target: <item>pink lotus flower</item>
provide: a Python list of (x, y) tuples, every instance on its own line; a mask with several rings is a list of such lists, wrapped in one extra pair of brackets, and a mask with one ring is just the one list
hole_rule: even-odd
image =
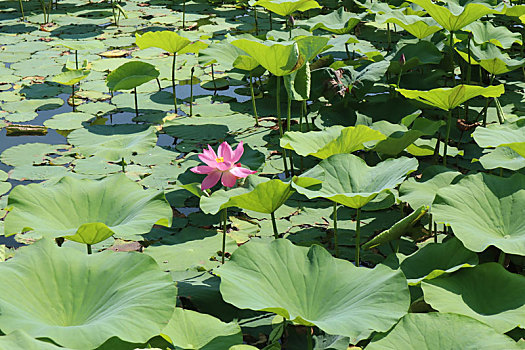
[(208, 149), (204, 149), (202, 154), (198, 155), (199, 159), (207, 165), (193, 167), (191, 171), (198, 174), (207, 174), (201, 185), (201, 189), (204, 190), (211, 188), (217, 184), (220, 179), (223, 186), (230, 187), (234, 187), (238, 178), (245, 178), (249, 175), (257, 172), (244, 168), (242, 168), (240, 163), (237, 163), (243, 154), (244, 150), (242, 140), (234, 151), (227, 142), (224, 142), (219, 146), (217, 154), (216, 154), (209, 144)]

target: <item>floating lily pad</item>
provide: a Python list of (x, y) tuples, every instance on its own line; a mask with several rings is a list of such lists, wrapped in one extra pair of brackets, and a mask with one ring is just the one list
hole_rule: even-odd
[(75, 130), (68, 135), (68, 142), (74, 146), (76, 151), (85, 156), (91, 156), (95, 155), (103, 158), (109, 161), (119, 161), (123, 158), (128, 159), (133, 155), (145, 152), (153, 148), (157, 142), (156, 130), (154, 126), (125, 124), (119, 125), (97, 125), (89, 126)]

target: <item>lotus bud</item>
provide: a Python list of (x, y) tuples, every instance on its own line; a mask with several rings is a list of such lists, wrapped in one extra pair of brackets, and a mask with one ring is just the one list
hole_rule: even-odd
[(402, 54), (399, 60), (399, 64), (402, 66), (406, 63), (406, 59), (404, 54)]
[(290, 15), (288, 20), (291, 27), (294, 27), (295, 25), (295, 20), (293, 16), (291, 15)]

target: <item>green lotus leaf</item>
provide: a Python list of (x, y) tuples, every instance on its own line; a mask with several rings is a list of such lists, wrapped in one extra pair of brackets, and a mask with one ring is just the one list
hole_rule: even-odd
[(143, 84), (159, 77), (160, 73), (154, 66), (148, 63), (137, 61), (131, 61), (123, 64), (109, 74), (106, 79), (106, 84), (110, 91), (128, 90), (133, 89)]
[(308, 100), (310, 96), (311, 81), (310, 64), (311, 63), (307, 62), (300, 69), (290, 74), (283, 77), (284, 83), (289, 99), (296, 101), (301, 101)]
[(214, 214), (225, 208), (236, 207), (261, 213), (270, 214), (275, 212), (292, 195), (294, 191), (289, 183), (285, 183), (278, 179), (268, 180), (264, 178), (255, 176), (249, 176), (244, 186), (228, 191), (221, 190), (215, 191), (210, 197), (202, 196), (200, 200), (200, 207), (205, 213)]
[(82, 123), (90, 120), (95, 118), (95, 116), (87, 113), (79, 112), (70, 112), (68, 113), (64, 113), (56, 114), (51, 118), (44, 122), (44, 126), (57, 130), (73, 130), (82, 128)]
[(277, 239), (268, 244), (252, 242), (242, 245), (232, 255), (231, 260), (218, 269), (221, 280), (220, 290), (224, 300), (240, 308), (273, 312), (298, 324), (309, 326), (315, 325), (327, 333), (351, 337), (352, 344), (368, 337), (373, 331), (384, 332), (397, 322), (399, 318), (406, 314), (409, 303), (409, 296), (406, 280), (400, 271), (395, 271), (379, 264), (373, 269), (357, 267), (345, 260), (333, 258), (322, 246), (313, 245), (309, 248), (294, 246), (289, 240)]
[(368, 249), (373, 248), (378, 246), (401, 238), (405, 234), (409, 233), (413, 227), (428, 211), (428, 207), (423, 206), (413, 211), (410, 215), (405, 217), (401, 220), (397, 222), (390, 228), (382, 232), (376, 236), (371, 240), (365, 243), (363, 246), (364, 249)]
[(255, 347), (250, 345), (242, 344), (238, 344), (240, 345), (235, 345), (229, 348), (228, 350), (257, 350), (259, 349)]
[(147, 32), (142, 35), (136, 33), (136, 44), (140, 49), (144, 49), (152, 47), (160, 48), (168, 52), (172, 53), (176, 53), (180, 51), (190, 44), (192, 42), (190, 40), (172, 31), (164, 30), (166, 31), (153, 31)]
[(299, 22), (298, 25), (308, 27), (311, 32), (317, 29), (322, 29), (335, 34), (345, 34), (350, 33), (355, 26), (362, 20), (366, 13), (358, 14), (348, 12), (347, 13), (343, 7), (326, 15), (318, 15), (309, 19), (309, 20)]
[(310, 198), (326, 198), (352, 208), (361, 208), (373, 199), (380, 193), (391, 190), (400, 184), (408, 174), (416, 170), (419, 162), (413, 158), (402, 157), (395, 159), (389, 159), (370, 168), (360, 157), (349, 154), (338, 154), (324, 160), (297, 179), (292, 185), (300, 193)]
[(68, 86), (74, 85), (78, 83), (82, 80), (86, 78), (90, 73), (90, 71), (88, 70), (78, 69), (74, 69), (72, 70), (68, 70), (57, 75), (53, 77), (52, 81), (58, 83), (65, 85), (70, 85)]
[(516, 171), (521, 169), (525, 167), (525, 158), (518, 153), (512, 149), (508, 147), (498, 147), (479, 158), (479, 161), (485, 169), (492, 169), (503, 168), (512, 170)]
[(298, 69), (304, 64), (304, 59), (301, 59), (298, 45), (294, 42), (289, 42), (279, 43), (271, 41), (263, 41), (244, 39), (239, 39), (231, 42), (232, 45), (239, 48), (258, 61), (260, 65), (276, 76), (283, 76), (289, 74)]
[[(202, 271), (203, 269), (210, 270), (215, 268), (221, 263), (212, 257), (217, 257), (217, 251), (222, 243), (222, 233), (212, 230), (207, 230), (190, 226), (171, 236), (172, 231), (167, 231), (160, 244), (153, 244), (144, 249), (144, 253), (153, 257), (164, 271), (174, 272), (181, 271)], [(230, 238), (226, 237), (225, 247), (227, 252), (232, 253), (237, 247), (236, 242)]]
[(434, 19), (429, 17), (422, 17), (415, 15), (406, 15), (399, 11), (392, 11), (387, 13), (375, 16), (378, 23), (391, 23), (396, 24), (400, 26), (408, 32), (413, 35), (419, 39), (422, 39), (439, 31), (442, 29)]
[(74, 51), (88, 50), (92, 51), (95, 50), (100, 50), (104, 48), (104, 44), (99, 40), (87, 40), (63, 40), (57, 43), (53, 40), (50, 44), (62, 46)]
[(19, 330), (16, 330), (5, 336), (0, 336), (0, 349), (19, 350), (57, 350), (62, 349), (69, 350), (62, 347), (59, 347), (51, 343), (46, 342), (37, 340), (31, 337), (24, 332)]
[(490, 21), (476, 21), (465, 27), (464, 30), (472, 33), (474, 42), (479, 45), (488, 42), (505, 49), (510, 48), (515, 42), (522, 46), (521, 34), (510, 31), (507, 27), (501, 26), (494, 26)]
[(439, 165), (435, 165), (429, 167), (424, 170), (421, 177), (418, 182), (415, 178), (411, 178), (402, 183), (399, 189), (399, 199), (404, 202), (406, 202), (413, 208), (417, 208), (421, 206), (431, 206), (438, 190), (451, 184), (454, 180), (462, 175), (461, 173)]
[[(258, 67), (259, 65), (258, 61), (253, 58), (253, 57), (246, 55), (240, 54), (235, 60), (232, 65), (235, 68), (247, 71), (251, 71)], [(231, 46), (233, 45), (228, 45)]]
[(474, 175), (469, 175), (461, 179), (457, 184), (441, 188), (437, 193), (432, 210), (436, 222), (444, 222), (451, 226), (456, 236), (460, 239), (467, 249), (477, 252), (481, 252), (491, 245), (495, 246), (506, 253), (512, 254), (525, 255), (525, 222), (515, 219), (525, 215), (525, 175), (515, 174), (508, 178), (499, 177), (482, 173)]
[(385, 264), (395, 269), (401, 268), (408, 281), (409, 285), (418, 285), (421, 281), (436, 278), (444, 274), (450, 274), (462, 268), (475, 266), (479, 263), (477, 254), (466, 249), (461, 242), (457, 238), (453, 237), (442, 243), (428, 243), (413, 254), (406, 256), (397, 252), (394, 263), (385, 262)]
[(8, 174), (5, 172), (1, 170), (0, 171), (0, 196), (1, 196), (6, 193), (11, 189), (11, 185), (9, 182), (5, 182), (3, 181), (7, 181), (8, 177)]
[(238, 58), (240, 56), (246, 56), (244, 51), (237, 47), (233, 45), (227, 40), (220, 41), (214, 42), (205, 49), (201, 50), (199, 54), (198, 60), (200, 64), (204, 66), (215, 63), (217, 64), (225, 70), (230, 70), (234, 68), (234, 63)]
[(404, 316), (401, 320), (386, 336), (380, 335), (375, 336), (366, 348), (368, 350), (389, 350), (393, 349), (414, 350), (457, 349), (467, 349), (486, 350), (501, 349), (516, 350), (520, 348), (513, 339), (496, 331), (484, 324), (469, 317), (451, 313), (411, 313)]
[(504, 85), (502, 84), (494, 86), (485, 87), (461, 84), (456, 86), (453, 88), (439, 88), (426, 91), (415, 90), (397, 89), (401, 94), (407, 98), (416, 100), (429, 105), (435, 107), (448, 111), (457, 107), (466, 101), (478, 96), (489, 97), (499, 97), (505, 92)]
[(330, 39), (326, 37), (316, 36), (300, 36), (295, 38), (299, 51), (301, 57), (301, 61), (304, 61), (304, 63), (311, 61), (325, 50), (327, 49), (327, 45)]
[(10, 285), (0, 291), (0, 328), (5, 334), (20, 329), (35, 338), (47, 338), (64, 347), (83, 350), (94, 349), (112, 337), (117, 337), (124, 341), (135, 343), (144, 343), (161, 332), (170, 319), (175, 306), (176, 296), (176, 288), (168, 275), (161, 271), (153, 259), (140, 253), (116, 253), (109, 251), (88, 255), (73, 248), (57, 247), (52, 240), (44, 239), (32, 245), (19, 249), (14, 258), (0, 264), (0, 280), (3, 286)]
[(495, 125), (485, 128), (477, 127), (472, 135), (474, 139), (479, 146), (484, 148), (491, 147), (509, 147), (522, 157), (525, 157), (525, 119), (520, 119), (513, 123), (507, 123), (500, 125)]
[(499, 263), (485, 263), (474, 267), (460, 270), (450, 275), (443, 275), (437, 278), (421, 282), (425, 301), (431, 305), (433, 309), (443, 312), (457, 313), (474, 318), (490, 326), (502, 334), (518, 326), (522, 326), (525, 318), (525, 297), (522, 292), (525, 287), (525, 276), (506, 271)]
[(28, 143), (20, 144), (11, 147), (2, 152), (0, 156), (0, 161), (8, 165), (13, 166), (17, 166), (39, 164), (43, 163), (45, 158), (47, 154), (54, 153), (56, 152), (57, 147), (52, 145), (41, 143), (34, 142), (36, 143)]
[(176, 308), (170, 321), (161, 334), (165, 339), (175, 346), (175, 349), (181, 349), (225, 350), (234, 345), (241, 344), (243, 341), (241, 329), (236, 323), (225, 323), (215, 317), (190, 310), (185, 310), (181, 308)]
[(172, 211), (162, 192), (151, 190), (143, 190), (141, 186), (129, 179), (125, 175), (117, 174), (106, 178), (100, 181), (65, 177), (53, 185), (35, 184), (30, 184), (26, 186), (16, 186), (8, 197), (8, 206), (12, 209), (5, 220), (5, 236), (32, 230), (37, 234), (46, 237), (65, 237), (80, 243), (94, 244), (114, 234), (120, 237), (143, 234), (149, 232), (154, 224), (166, 226), (171, 225)]
[(146, 152), (150, 150), (157, 144), (156, 127), (147, 125), (121, 124), (119, 125), (94, 125), (72, 131), (68, 136), (68, 142), (75, 146), (74, 150), (85, 156), (97, 156), (110, 161), (118, 162), (123, 158), (128, 159), (134, 154), (138, 154)]
[(424, 118), (417, 118), (410, 129), (400, 124), (393, 124), (386, 121), (381, 121), (377, 122), (372, 125), (373, 129), (377, 130), (388, 137), (378, 142), (374, 147), (374, 151), (381, 153), (394, 156), (400, 153), (422, 136), (431, 136), (435, 134), (444, 123), (443, 121), (434, 121)]
[(303, 12), (312, 9), (322, 7), (314, 0), (259, 0), (254, 3), (254, 6), (261, 6), (265, 8), (270, 11), (282, 16), (288, 16), (297, 11)]
[(425, 9), (431, 17), (443, 27), (450, 32), (454, 32), (460, 30), (467, 25), (477, 20), (486, 15), (499, 12), (499, 10), (486, 6), (485, 4), (472, 2), (468, 3), (464, 6), (460, 5), (461, 0), (453, 0), (447, 1), (447, 7), (437, 5), (430, 0), (408, 0)]
[[(408, 71), (420, 65), (433, 64), (439, 64), (443, 58), (443, 54), (437, 48), (434, 44), (428, 41), (418, 41), (420, 42), (404, 44), (401, 48), (398, 49), (390, 60), (389, 71), (396, 74)], [(405, 63), (400, 63), (402, 59)]]
[(293, 150), (298, 154), (302, 156), (313, 156), (318, 158), (325, 159), (336, 154), (347, 153), (351, 153), (355, 151), (365, 149), (365, 143), (373, 141), (383, 140), (387, 137), (379, 131), (375, 130), (363, 125), (356, 125), (358, 126), (344, 128), (340, 126), (333, 126), (321, 131), (313, 131), (304, 133), (291, 131), (284, 134), (280, 141), (281, 147)]
[[(472, 54), (470, 60), (471, 64), (478, 64), (487, 71), (492, 74), (497, 75), (504, 74), (521, 67), (525, 65), (525, 59), (511, 59), (508, 54), (504, 53), (493, 43), (486, 43), (480, 46), (474, 45), (471, 46), (471, 52)], [(456, 50), (464, 60), (468, 62), (468, 51), (464, 52), (468, 47), (462, 50), (458, 47)]]

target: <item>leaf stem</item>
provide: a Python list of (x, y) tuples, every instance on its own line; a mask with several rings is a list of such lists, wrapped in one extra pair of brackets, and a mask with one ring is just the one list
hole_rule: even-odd
[(251, 94), (252, 104), (254, 115), (254, 116), (256, 123), (257, 128), (259, 125), (257, 112), (255, 99), (254, 92), (253, 84), (252, 79), (252, 71), (250, 71), (249, 74), (249, 81)]
[(356, 249), (355, 260), (355, 266), (358, 267), (360, 266), (360, 224), (361, 208), (357, 208), (356, 221), (356, 236), (355, 245)]
[(312, 332), (312, 331), (311, 327), (307, 327), (306, 338), (307, 336), (307, 349), (309, 350), (313, 350)]
[(138, 107), (138, 96), (136, 86), (134, 89), (134, 94), (135, 110), (136, 116), (138, 119), (139, 114)]
[[(277, 116), (279, 131), (280, 139), (283, 135), (283, 130), (281, 116), (280, 94), (281, 77), (280, 76), (276, 76), (276, 80), (277, 84), (276, 89), (276, 98)], [(286, 177), (289, 177), (289, 173), (286, 158), (286, 151), (285, 149), (281, 147), (285, 174)]]
[(193, 83), (194, 69), (195, 71), (194, 67), (191, 68), (190, 93), (190, 117), (192, 116), (193, 112)]
[(217, 92), (217, 88), (215, 79), (214, 74), (214, 65), (212, 62), (211, 67), (212, 79), (214, 87), (215, 94)]
[(279, 235), (276, 222), (275, 216), (275, 212), (272, 212), (271, 215), (272, 225), (275, 239), (278, 239), (279, 237)]
[(339, 255), (338, 236), (337, 217), (337, 203), (335, 202), (333, 202), (333, 211), (334, 231), (334, 239), (335, 253), (335, 257), (338, 257)]
[(26, 22), (25, 21), (25, 18), (23, 5), (22, 0), (19, 0), (19, 5), (22, 17), (22, 21)]
[(76, 111), (75, 102), (75, 84), (72, 84), (72, 107), (74, 113)]
[(504, 264), (505, 266), (505, 261), (506, 255), (504, 251), (501, 251), (499, 255), (498, 262), (500, 264), (504, 267), (505, 267)]
[(87, 253), (88, 255), (92, 254), (92, 248), (90, 244), (87, 244)]
[(451, 120), (451, 110), (448, 110), (447, 115), (447, 128), (445, 140), (444, 144), (443, 157), (443, 165), (446, 166), (447, 164), (447, 153), (448, 143), (450, 135), (451, 125), (452, 121)]
[(171, 74), (172, 80), (172, 87), (174, 104), (175, 114), (177, 114), (177, 103), (176, 90), (175, 83), (176, 65), (176, 58), (177, 54), (176, 51), (173, 55), (172, 70), (172, 76)]

